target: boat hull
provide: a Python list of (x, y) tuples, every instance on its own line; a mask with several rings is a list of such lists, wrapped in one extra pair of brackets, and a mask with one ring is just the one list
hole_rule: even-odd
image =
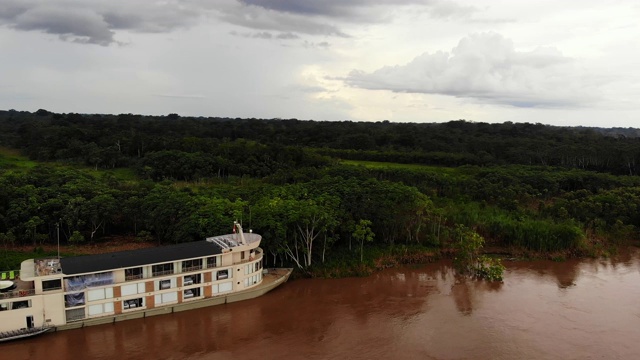
[(261, 283), (251, 288), (236, 292), (203, 299), (169, 305), (161, 307), (118, 315), (106, 316), (98, 318), (80, 320), (55, 327), (55, 331), (74, 329), (90, 326), (112, 323), (128, 320), (173, 313), (236, 302), (256, 298), (265, 294), (286, 282), (291, 274), (293, 269), (289, 268), (280, 268), (278, 269), (271, 269), (265, 274)]

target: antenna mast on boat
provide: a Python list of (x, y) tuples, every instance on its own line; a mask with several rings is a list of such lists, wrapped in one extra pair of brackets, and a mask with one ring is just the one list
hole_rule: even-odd
[[(234, 221), (234, 232), (238, 235), (240, 236), (241, 243), (242, 245), (246, 245), (246, 242), (244, 237), (243, 230), (241, 225), (238, 221)], [(237, 228), (237, 232), (236, 230)]]
[(59, 234), (60, 230), (60, 221), (56, 223), (57, 231), (57, 257), (59, 261), (60, 259), (60, 238)]

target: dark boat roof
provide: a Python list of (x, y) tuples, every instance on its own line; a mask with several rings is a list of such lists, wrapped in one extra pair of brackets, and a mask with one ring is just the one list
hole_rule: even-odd
[(79, 256), (60, 259), (63, 274), (68, 275), (91, 273), (123, 268), (136, 267), (151, 264), (161, 263), (207, 256), (221, 254), (222, 250), (220, 246), (214, 243), (202, 240), (204, 241), (199, 241), (159, 247), (124, 251), (101, 254)]

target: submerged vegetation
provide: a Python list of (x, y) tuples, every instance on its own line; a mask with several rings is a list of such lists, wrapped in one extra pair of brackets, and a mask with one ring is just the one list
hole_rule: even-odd
[(484, 245), (485, 239), (473, 230), (463, 225), (457, 225), (454, 230), (454, 234), (453, 247), (455, 252), (454, 263), (455, 268), (460, 274), (492, 281), (501, 281), (505, 269), (500, 259), (487, 257), (489, 256), (480, 255), (480, 251)]
[(462, 272), (489, 279), (501, 279), (501, 264), (493, 257), (482, 257), (486, 251), (556, 258), (603, 255), (637, 238), (640, 227), (640, 139), (635, 129), (595, 129), (554, 127), (537, 124), (490, 124), (456, 121), (440, 124), (403, 124), (241, 119), (162, 117), (147, 117), (129, 114), (113, 115), (54, 114), (42, 109), (35, 113), (0, 110), (0, 239), (5, 249), (55, 243), (59, 231), (62, 244), (95, 245), (113, 236), (162, 244), (197, 240), (213, 234), (227, 233), (234, 219), (262, 235), (268, 265), (294, 265), (308, 274), (327, 276), (360, 275), (391, 264), (425, 262), (441, 257), (466, 259), (458, 265)]

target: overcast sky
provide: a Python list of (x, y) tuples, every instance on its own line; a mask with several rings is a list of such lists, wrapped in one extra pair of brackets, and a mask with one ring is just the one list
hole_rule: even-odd
[(569, 126), (640, 127), (640, 2), (628, 0), (552, 0), (164, 0), (0, 0), (0, 108), (34, 111), (40, 108), (62, 113), (130, 113), (156, 115), (175, 113), (185, 116), (204, 116), (410, 122), (441, 122), (459, 119), (488, 123), (527, 122)]

